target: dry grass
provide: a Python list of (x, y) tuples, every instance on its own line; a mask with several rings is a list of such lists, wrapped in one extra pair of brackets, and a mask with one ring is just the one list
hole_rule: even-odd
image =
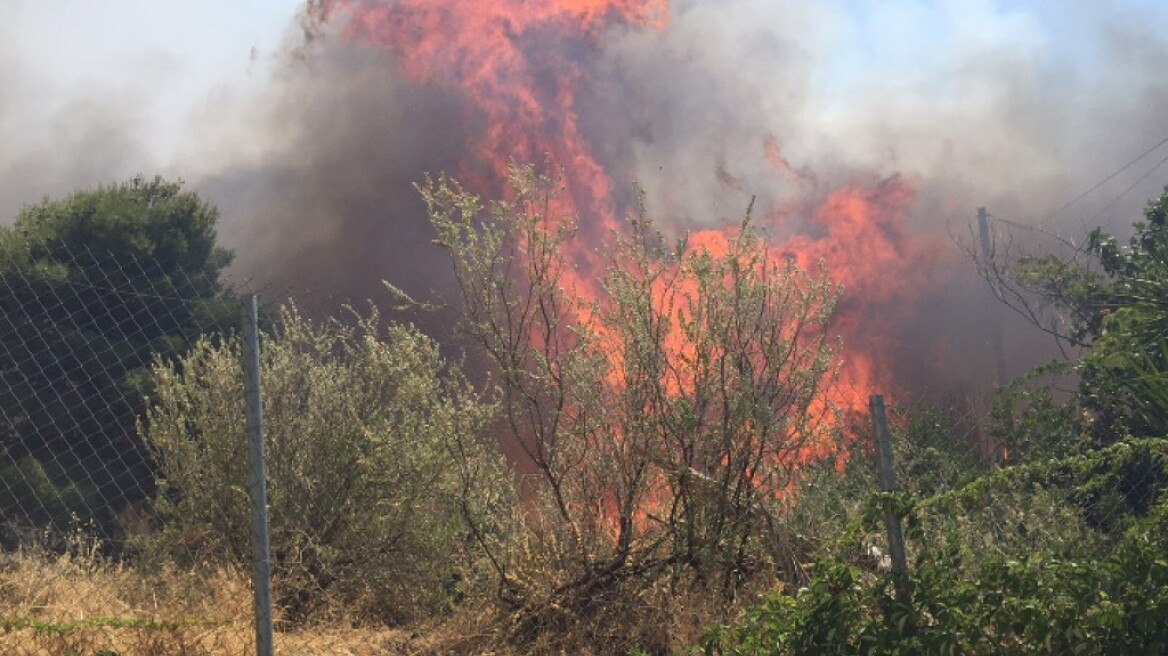
[[(149, 572), (103, 561), (95, 552), (74, 549), (63, 556), (26, 552), (6, 557), (0, 565), (0, 654), (19, 656), (207, 656), (255, 654), (252, 595), (247, 573), (221, 566), (184, 571), (168, 566)], [(412, 653), (408, 636), (399, 631), (331, 627), (326, 629), (276, 633), (276, 651), (280, 656), (309, 655), (365, 656)]]
[(508, 613), (489, 600), (482, 599), (466, 602), (451, 616), (412, 642), (413, 653), (425, 656), (477, 656), (483, 654), (499, 656), (625, 656), (638, 653), (659, 656), (687, 653), (687, 647), (694, 644), (709, 627), (733, 616), (740, 607), (761, 601), (762, 595), (774, 589), (761, 584), (747, 592), (735, 603), (729, 603), (710, 591), (671, 589), (664, 583), (640, 587), (634, 583), (596, 597), (584, 607), (574, 611), (542, 605)]
[[(105, 561), (93, 550), (74, 548), (63, 556), (31, 551), (0, 557), (0, 654), (18, 656), (209, 656), (254, 654), (253, 609), (249, 573), (221, 565), (185, 570), (168, 565), (149, 570)], [(452, 614), (409, 631), (366, 627), (346, 621), (276, 632), (275, 645), (277, 656), (370, 656), (390, 654), (449, 655), (495, 654), (499, 656), (573, 654), (597, 656), (643, 651), (651, 655), (677, 653), (684, 645), (693, 644), (703, 629), (725, 617), (728, 608), (707, 594), (669, 590), (662, 585), (639, 590), (636, 586), (612, 590), (575, 612), (543, 607), (509, 615), (488, 599), (469, 600)], [(529, 627), (520, 634), (517, 626)]]

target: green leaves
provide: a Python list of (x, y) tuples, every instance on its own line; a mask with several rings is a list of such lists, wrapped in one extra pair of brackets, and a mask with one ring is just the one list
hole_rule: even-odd
[(1086, 351), (1075, 367), (1081, 381), (1074, 401), (1084, 412), (1080, 425), (1098, 447), (1129, 436), (1164, 436), (1168, 431), (1165, 399), (1168, 395), (1168, 189), (1145, 208), (1144, 221), (1133, 224), (1134, 233), (1125, 245), (1101, 229), (1092, 230), (1085, 245), (1069, 257), (1054, 256), (1021, 257), (1011, 271), (1016, 285), (1011, 303), (1043, 329)]
[[(154, 355), (170, 358), (182, 355), (202, 334), (229, 329), (238, 314), (219, 278), (231, 255), (215, 245), (216, 210), (176, 182), (138, 177), (126, 183), (80, 192), (61, 200), (48, 200), (22, 210), (11, 227), (0, 228), (0, 418), (0, 449), (13, 462), (35, 459), (56, 470), (54, 484), (68, 489), (76, 480), (91, 489), (83, 500), (69, 501), (68, 511), (84, 519), (97, 518), (105, 538), (119, 538), (113, 514), (149, 494), (154, 485), (148, 459), (135, 436), (134, 419), (143, 409), (143, 395), (149, 388), (148, 370)], [(42, 522), (61, 513), (49, 507), (71, 497), (50, 494), (5, 517), (13, 525), (37, 524), (38, 528), (66, 529), (55, 519), (48, 527)], [(5, 480), (4, 484), (20, 486), (20, 481)], [(6, 543), (15, 538), (4, 534), (0, 539)]]
[[(399, 621), (439, 610), (450, 601), (452, 580), (476, 583), (482, 541), (505, 526), (513, 498), (502, 458), (485, 439), (484, 430), (495, 408), (473, 391), (457, 369), (441, 359), (437, 344), (410, 326), (382, 323), (375, 310), (314, 323), (289, 305), (280, 312), (277, 332), (265, 338), (261, 360), (272, 548), (279, 600), (289, 621), (302, 621), (344, 608), (349, 615)], [(168, 551), (185, 563), (212, 554), (244, 564), (250, 556), (243, 379), (239, 340), (201, 340), (183, 360), (154, 362), (155, 390), (141, 432), (163, 475), (157, 506), (166, 524), (161, 534), (141, 540), (141, 548)]]
[[(1077, 654), (1108, 655), (1162, 653), (1168, 644), (1168, 626), (1162, 621), (1168, 611), (1168, 511), (1168, 446), (1157, 439), (1120, 443), (1097, 453), (1000, 470), (965, 488), (909, 506), (895, 496), (878, 496), (870, 506), (908, 513), (919, 521), (923, 530), (911, 533), (913, 607), (899, 605), (892, 594), (892, 575), (863, 574), (847, 561), (847, 549), (820, 559), (810, 584), (795, 595), (776, 596), (744, 612), (733, 624), (713, 628), (698, 642), (702, 653), (712, 656), (756, 654), (999, 654), (1005, 656), (1036, 654)], [(1076, 504), (1102, 490), (1120, 491), (1132, 488), (1130, 478), (1152, 484), (1151, 505), (1123, 507), (1110, 515), (1117, 528), (1104, 549), (1083, 539), (1067, 550), (1050, 541), (1010, 544), (999, 518), (1016, 513), (1037, 520), (1045, 514), (1043, 503)], [(982, 540), (977, 515), (984, 513), (993, 518), (999, 537)], [(1059, 525), (1034, 526), (1035, 532), (1054, 533)], [(1071, 523), (1075, 519), (1055, 513), (1056, 522)], [(1030, 509), (1021, 501), (1033, 495)], [(1043, 490), (1062, 490), (1050, 496)]]

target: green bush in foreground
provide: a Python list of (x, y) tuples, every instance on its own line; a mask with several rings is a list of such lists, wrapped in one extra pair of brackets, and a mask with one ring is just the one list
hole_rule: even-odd
[(874, 575), (837, 556), (820, 560), (811, 583), (793, 596), (776, 593), (743, 614), (735, 623), (710, 630), (692, 651), (713, 656), (855, 654), (1004, 654), (1071, 654), (1114, 655), (1166, 653), (1168, 643), (1168, 497), (1163, 494), (1164, 478), (1154, 477), (1151, 507), (1130, 506), (1114, 515), (1121, 528), (1100, 556), (1096, 545), (1078, 554), (1039, 549), (1022, 555), (999, 553), (988, 556), (972, 553), (963, 535), (924, 535), (916, 518), (931, 513), (952, 511), (950, 502), (970, 513), (969, 505), (987, 490), (1006, 485), (1028, 490), (1041, 482), (1067, 491), (1067, 502), (1089, 513), (1085, 500), (1102, 486), (1113, 486), (1136, 463), (1150, 463), (1162, 474), (1168, 461), (1163, 441), (1142, 440), (1123, 443), (1094, 455), (999, 472), (960, 491), (920, 505), (894, 504), (908, 516), (910, 545), (916, 555), (910, 566), (911, 606), (896, 600), (894, 574)]
[[(286, 620), (300, 621), (337, 607), (350, 619), (406, 620), (440, 609), (468, 578), (467, 564), (476, 557), (463, 521), (472, 517), (476, 527), (497, 525), (493, 518), (511, 507), (510, 487), (501, 457), (478, 441), (494, 410), (474, 393), (458, 371), (440, 358), (437, 345), (412, 327), (380, 323), (375, 311), (346, 323), (335, 319), (314, 324), (290, 307), (280, 312), (278, 333), (263, 343), (261, 360), (274, 584)], [(190, 559), (225, 557), (244, 564), (251, 555), (243, 381), (240, 340), (231, 338), (218, 341), (202, 340), (179, 364), (157, 363), (154, 369), (155, 393), (140, 432), (163, 472), (156, 505), (165, 525), (160, 533), (141, 540), (145, 548), (156, 547)]]

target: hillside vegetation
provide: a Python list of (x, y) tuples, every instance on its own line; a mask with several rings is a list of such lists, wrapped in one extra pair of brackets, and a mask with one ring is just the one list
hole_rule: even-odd
[[(804, 271), (772, 257), (749, 219), (719, 244), (668, 243), (641, 212), (595, 254), (595, 277), (566, 255), (577, 226), (557, 212), (558, 182), (514, 169), (510, 200), (486, 203), (444, 176), (419, 186), (459, 284), (458, 325), (473, 377), (426, 335), (370, 305), (327, 318), (307, 317), (291, 302), (267, 312), (261, 357), (278, 654), (1127, 654), (1168, 652), (1168, 311), (1168, 193), (1152, 203), (1127, 246), (1094, 232), (1083, 261), (1029, 258), (999, 269), (1035, 301), (1069, 317), (1081, 358), (1047, 366), (1001, 389), (986, 416), (935, 405), (893, 407), (890, 418), (900, 491), (881, 494), (872, 468), (870, 419), (830, 403), (841, 355), (830, 326), (841, 293), (826, 271)], [(252, 651), (249, 512), (241, 342), (225, 309), (234, 299), (218, 278), (230, 256), (214, 247), (214, 211), (169, 183), (139, 181), (31, 209), (0, 235), (0, 374), (4, 375), (1, 488), (0, 646), (6, 653), (93, 656), (240, 654)], [(883, 516), (901, 517), (909, 546), (907, 572), (889, 569)], [(96, 433), (83, 405), (80, 398), (108, 416), (108, 430)], [(393, 305), (420, 304), (389, 285)], [(187, 241), (171, 239), (176, 225), (189, 227)], [(81, 244), (101, 234), (101, 248)]]

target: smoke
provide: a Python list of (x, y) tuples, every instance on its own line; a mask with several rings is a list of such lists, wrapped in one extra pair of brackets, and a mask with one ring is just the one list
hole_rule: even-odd
[[(862, 9), (851, 3), (803, 3), (778, 0), (684, 0), (674, 4), (668, 31), (629, 33), (614, 39), (597, 74), (603, 91), (593, 95), (600, 111), (584, 112), (597, 136), (622, 123), (617, 116), (634, 117), (617, 158), (648, 191), (655, 205), (697, 222), (740, 211), (751, 194), (771, 202), (807, 192), (806, 177), (778, 179), (764, 152), (764, 140), (771, 135), (794, 170), (813, 173), (819, 183), (898, 174), (912, 180), (922, 195), (912, 217), (919, 230), (944, 230), (948, 221), (964, 221), (980, 204), (1027, 223), (1038, 220), (1168, 134), (1168, 79), (1161, 74), (1168, 61), (1168, 39), (1152, 27), (1168, 19), (1166, 7), (1064, 2), (1053, 8), (1004, 8), (993, 2), (888, 2)], [(1077, 229), (1105, 202), (1122, 192), (1130, 177), (1098, 193), (1098, 200), (1061, 219), (1066, 227)], [(1132, 193), (1136, 209), (1160, 187), (1155, 176)], [(1121, 227), (1136, 216), (1130, 203), (1097, 220), (1116, 219)], [(723, 181), (733, 177), (736, 194)]]
[[(596, 47), (575, 49), (586, 78), (575, 112), (591, 152), (620, 185), (634, 181), (645, 191), (650, 212), (669, 232), (739, 220), (753, 196), (763, 214), (778, 217), (765, 227), (794, 234), (810, 229), (812, 207), (842, 184), (871, 184), (898, 175), (918, 191), (906, 218), (917, 235), (964, 236), (977, 206), (990, 206), (994, 214), (1075, 236), (1099, 222), (1122, 232), (1167, 176), (1151, 176), (1102, 216), (1095, 213), (1131, 184), (1124, 176), (1069, 211), (1042, 223), (1047, 214), (1166, 134), (1168, 41), (1151, 27), (1168, 18), (1164, 7), (1073, 5), (1004, 8), (992, 2), (891, 2), (861, 9), (848, 2), (806, 3), (783, 0), (679, 0), (664, 31), (613, 27)], [(449, 287), (443, 253), (428, 244), (429, 234), (413, 184), (426, 172), (458, 169), (469, 125), (457, 96), (410, 84), (397, 73), (391, 52), (338, 37), (344, 13), (257, 93), (242, 150), (262, 153), (243, 162), (219, 161), (198, 185), (218, 202), (226, 218), (224, 234), (240, 253), (240, 267), (255, 277), (356, 298), (377, 297), (376, 281), (386, 277), (415, 294)], [(924, 384), (945, 378), (958, 388), (990, 376), (986, 290), (972, 275), (973, 267), (954, 245), (929, 273), (933, 283), (914, 302), (885, 308), (899, 328), (898, 379)], [(1034, 361), (1035, 337), (1012, 329), (1006, 347), (1030, 357), (1009, 359), (1020, 369)]]
[[(918, 235), (955, 236), (974, 248), (968, 227), (978, 206), (988, 206), (998, 216), (1078, 239), (1098, 224), (1122, 235), (1168, 178), (1168, 167), (1133, 187), (1133, 177), (1152, 168), (1164, 151), (1055, 217), (1048, 214), (1168, 134), (1167, 39), (1150, 28), (1168, 18), (1164, 7), (1117, 10), (1088, 3), (1050, 11), (999, 8), (996, 3), (880, 3), (866, 12), (836, 4), (733, 0), (716, 3), (693, 0), (675, 3), (667, 32), (630, 32), (615, 37), (594, 72), (599, 88), (582, 112), (591, 142), (616, 144), (598, 152), (607, 170), (624, 172), (646, 190), (651, 209), (682, 227), (738, 220), (750, 201), (778, 217), (772, 230), (808, 231), (807, 214), (821, 196), (840, 185), (901, 175), (919, 192), (906, 217)], [(1051, 343), (1013, 316), (1003, 316), (959, 248), (951, 243), (947, 257), (936, 263), (921, 262), (932, 279), (913, 302), (890, 305), (866, 319), (876, 326), (892, 323), (899, 334), (889, 341), (896, 379), (914, 389), (937, 389), (941, 380), (956, 394), (993, 380), (995, 365), (989, 342), (996, 321), (1005, 327), (1007, 375), (1016, 375), (1054, 353)], [(1035, 235), (1023, 232), (1011, 238), (1029, 241)]]
[(256, 97), (235, 99), (237, 115), (247, 119), (231, 136), (232, 148), (213, 139), (222, 127), (213, 115), (202, 128), (211, 135), (210, 158), (224, 148), (247, 154), (234, 161), (220, 162), (195, 182), (200, 191), (215, 201), (223, 216), (220, 237), (237, 250), (236, 275), (302, 297), (307, 293), (322, 309), (340, 302), (387, 299), (380, 281), (388, 280), (423, 299), (451, 288), (445, 253), (429, 243), (432, 237), (421, 198), (413, 186), (427, 173), (455, 169), (465, 141), (458, 98), (437, 90), (420, 88), (402, 81), (383, 54), (333, 41), (317, 43), (288, 62)]
[[(38, 44), (34, 47), (21, 47), (22, 36), (18, 22), (0, 20), (0, 224), (8, 224), (24, 206), (73, 191), (78, 187), (112, 182), (132, 176), (151, 160), (143, 146), (148, 136), (139, 130), (144, 125), (150, 78), (115, 77), (62, 89), (38, 73), (37, 57), (55, 46), (51, 43)], [(19, 0), (5, 9), (5, 14), (19, 13), (25, 3)]]
[[(1168, 23), (1168, 7), (1143, 0), (1120, 3), (1007, 3), (978, 1), (800, 2), (793, 0), (674, 0), (664, 31), (612, 26), (597, 44), (572, 43), (584, 75), (574, 116), (592, 154), (623, 190), (638, 182), (652, 216), (671, 232), (739, 221), (751, 198), (777, 237), (814, 230), (813, 208), (842, 184), (875, 185), (896, 175), (917, 192), (905, 218), (914, 234), (949, 244), (950, 235), (964, 236), (978, 205), (999, 216), (1077, 237), (1098, 223), (1121, 233), (1168, 178), (1168, 166), (1134, 186), (1162, 152), (1052, 218), (1047, 215), (1168, 134), (1168, 39), (1158, 27)], [(391, 51), (342, 37), (346, 13), (340, 10), (311, 40), (293, 28), (279, 65), (240, 92), (217, 91), (189, 124), (188, 139), (162, 171), (183, 177), (222, 210), (221, 239), (237, 252), (236, 275), (283, 290), (358, 300), (385, 298), (379, 282), (385, 278), (419, 296), (450, 293), (449, 266), (431, 236), (414, 184), (427, 172), (465, 172), (467, 143), (480, 126), (462, 97), (438, 84), (420, 87), (399, 74)], [(34, 65), (5, 49), (17, 30), (0, 21), (0, 140), (0, 217), (44, 196), (157, 169), (151, 150), (151, 88), (170, 72), (162, 64), (70, 90), (39, 89)], [(901, 378), (915, 382), (986, 376), (985, 292), (957, 247), (951, 247), (929, 273), (933, 284), (914, 302), (886, 309), (897, 316)], [(1033, 360), (1033, 340), (1012, 329), (1007, 340), (1019, 368)], [(22, 114), (47, 115), (38, 131), (22, 131)], [(556, 39), (544, 34), (540, 47), (554, 47)]]

